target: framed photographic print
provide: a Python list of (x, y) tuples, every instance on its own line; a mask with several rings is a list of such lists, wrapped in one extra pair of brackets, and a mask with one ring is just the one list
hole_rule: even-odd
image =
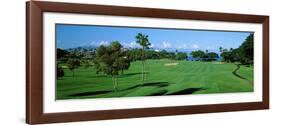
[(141, 117), (219, 112), (265, 109), (269, 108), (269, 16), (206, 12), (160, 9), (112, 6), (31, 1), (26, 3), (27, 15), (26, 78), (26, 122), (31, 124), (111, 119)]

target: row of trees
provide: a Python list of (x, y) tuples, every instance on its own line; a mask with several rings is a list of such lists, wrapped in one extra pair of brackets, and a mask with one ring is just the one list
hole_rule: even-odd
[(62, 66), (61, 66), (58, 64), (65, 63), (66, 63), (68, 67), (72, 72), (72, 76), (74, 77), (74, 70), (79, 67), (81, 63), (81, 58), (84, 56), (81, 56), (81, 53), (78, 53), (75, 51), (70, 52), (62, 49), (57, 49), (57, 78), (64, 76), (64, 72)]
[(127, 50), (126, 53), (129, 59), (133, 61), (142, 60), (142, 58), (147, 59), (163, 59), (180, 60), (186, 60), (188, 56), (187, 53), (183, 52), (169, 52), (165, 50), (157, 51), (150, 49), (145, 49), (143, 58), (142, 55), (142, 49), (138, 48), (132, 48), (134, 49)]
[[(253, 55), (254, 51), (253, 46), (253, 34), (250, 34), (245, 40), (239, 47), (235, 49), (231, 48), (229, 50), (225, 48), (221, 47), (219, 47), (220, 55), (222, 58), (224, 62), (231, 63), (238, 62), (244, 65), (253, 65)], [(198, 51), (192, 51), (191, 55), (195, 60), (210, 61), (216, 61), (219, 56), (217, 53), (213, 52), (208, 52), (208, 50), (205, 51), (205, 52), (201, 50), (196, 50)]]
[(222, 58), (223, 56), (223, 61), (228, 62), (239, 62), (244, 65), (253, 65), (253, 56), (254, 52), (253, 43), (253, 34), (250, 34), (245, 40), (239, 47), (235, 49), (231, 48), (229, 50), (227, 49), (223, 49), (221, 46), (220, 48)]
[(205, 52), (201, 50), (196, 50), (198, 51), (192, 51), (191, 53), (192, 57), (196, 60), (209, 61), (213, 61), (218, 60), (216, 59), (220, 56), (216, 53), (214, 52), (209, 52), (207, 51)]

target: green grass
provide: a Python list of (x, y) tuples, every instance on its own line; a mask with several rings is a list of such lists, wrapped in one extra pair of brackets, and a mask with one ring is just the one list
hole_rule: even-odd
[[(118, 90), (114, 92), (113, 83), (112, 85), (111, 77), (104, 74), (95, 74), (95, 70), (94, 67), (86, 68), (81, 67), (75, 70), (75, 77), (72, 77), (72, 73), (68, 68), (64, 69), (65, 73), (65, 76), (57, 80), (57, 99), (71, 99), (94, 98), (122, 97), (143, 96), (170, 95), (193, 94), (221, 93), (238, 92), (253, 92), (253, 67), (249, 67), (241, 66), (237, 73), (248, 80), (242, 79), (236, 76), (231, 73), (238, 67), (234, 64), (228, 63), (224, 64), (220, 64), (216, 62), (183, 61), (172, 61), (164, 59), (162, 60), (146, 60), (146, 78), (144, 82), (141, 81), (141, 70), (142, 66), (140, 61), (131, 63), (130, 69), (125, 71), (124, 74), (118, 77)], [(178, 65), (170, 66), (164, 66), (170, 63), (178, 63)]]

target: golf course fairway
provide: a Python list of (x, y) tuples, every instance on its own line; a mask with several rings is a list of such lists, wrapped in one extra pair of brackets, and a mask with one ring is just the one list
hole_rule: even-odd
[(142, 82), (142, 72), (141, 61), (132, 62), (130, 68), (122, 74), (118, 75), (117, 81), (118, 83), (117, 90), (114, 90), (111, 77), (103, 73), (97, 74), (94, 67), (90, 67), (86, 68), (82, 66), (74, 70), (74, 76), (67, 66), (62, 64), (62, 67), (64, 67), (65, 75), (57, 80), (56, 85), (56, 100), (69, 99), (98, 98), (123, 97), (150, 96), (175, 95), (197, 94), (220, 93), (245, 92), (253, 92), (253, 67), (247, 67), (242, 65), (237, 69), (238, 65), (234, 63), (209, 62), (193, 61), (189, 61), (183, 60), (179, 61), (164, 59), (153, 60), (145, 60), (145, 80)]

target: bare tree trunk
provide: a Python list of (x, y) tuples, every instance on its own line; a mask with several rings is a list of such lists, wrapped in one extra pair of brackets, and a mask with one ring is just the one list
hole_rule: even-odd
[(146, 69), (145, 64), (145, 60), (143, 61), (143, 65), (144, 73), (143, 71), (144, 75), (144, 80), (146, 80)]
[(142, 81), (144, 81), (144, 46), (142, 49)]
[(74, 68), (72, 71), (72, 76), (74, 79)]
[(115, 89), (117, 92), (118, 82), (116, 76), (115, 79)]
[(116, 91), (115, 84), (114, 76), (112, 74), (111, 78), (112, 76), (112, 82), (114, 89), (114, 91)]
[(144, 81), (144, 61), (142, 61), (142, 81)]

